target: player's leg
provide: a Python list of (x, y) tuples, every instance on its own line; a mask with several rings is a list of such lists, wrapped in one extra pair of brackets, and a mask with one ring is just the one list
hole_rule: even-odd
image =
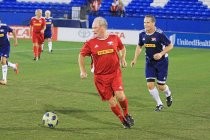
[(129, 128), (130, 126), (124, 118), (124, 116), (121, 110), (120, 106), (119, 106), (117, 101), (113, 94), (113, 91), (109, 85), (109, 81), (105, 80), (107, 78), (103, 78), (102, 76), (95, 76), (94, 79), (95, 85), (102, 100), (104, 101), (108, 101), (111, 111), (117, 116), (125, 128)]
[(52, 39), (50, 38), (46, 39), (48, 40), (48, 49), (51, 54), (52, 51)]
[(132, 116), (131, 115), (130, 113), (129, 115), (128, 108), (128, 100), (124, 93), (124, 91), (115, 91), (115, 95), (117, 99), (118, 103), (119, 101), (119, 105), (120, 105), (123, 112), (123, 114), (127, 122), (128, 122), (130, 126), (131, 128), (134, 124), (134, 120)]
[(44, 41), (41, 46), (41, 50), (43, 53), (44, 49)]
[(168, 85), (166, 85), (166, 83), (168, 72), (168, 60), (167, 58), (161, 61), (164, 61), (161, 63), (162, 64), (158, 66), (158, 72), (159, 70), (157, 78), (158, 82), (157, 80), (158, 88), (159, 90), (165, 93), (167, 106), (170, 107), (172, 104), (172, 97), (171, 92)]
[(13, 63), (9, 61), (7, 61), (8, 68), (9, 67), (11, 67), (14, 71), (17, 75), (19, 73), (18, 68), (18, 63)]
[(156, 106), (155, 111), (159, 111), (163, 109), (163, 104), (160, 98), (158, 90), (155, 85), (156, 74), (156, 70), (154, 66), (149, 62), (149, 59), (148, 62), (146, 62), (145, 74), (147, 82), (147, 87), (149, 92), (155, 101), (156, 102)]
[(129, 115), (128, 108), (128, 100), (125, 94), (124, 93), (123, 85), (122, 81), (122, 77), (121, 72), (119, 69), (116, 74), (113, 78), (112, 83), (112, 88), (114, 92), (114, 96), (115, 95), (118, 102), (119, 102), (119, 106), (120, 105), (123, 112), (123, 114), (125, 118), (131, 127), (132, 126), (134, 125), (134, 120), (130, 114)]
[(34, 59), (36, 61), (38, 61), (39, 47), (38, 42), (34, 42), (36, 43), (33, 43), (33, 47)]
[(37, 37), (38, 51), (38, 59), (42, 58), (41, 57), (42, 49), (42, 45), (44, 42), (44, 34), (38, 34)]
[(0, 80), (0, 84), (5, 85), (7, 84), (7, 73), (8, 69), (7, 62), (6, 64), (7, 58), (3, 56), (1, 57), (2, 71), (2, 80)]

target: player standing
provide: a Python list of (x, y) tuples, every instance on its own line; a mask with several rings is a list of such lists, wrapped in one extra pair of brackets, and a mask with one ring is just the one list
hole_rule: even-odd
[[(168, 54), (167, 54), (173, 47), (170, 40), (166, 37), (162, 30), (156, 28), (155, 23), (156, 21), (154, 16), (150, 15), (146, 15), (144, 19), (144, 27), (145, 29), (140, 31), (139, 38), (139, 42), (136, 48), (135, 54), (133, 59), (131, 62), (131, 66), (132, 68), (134, 64), (136, 64), (137, 59), (141, 52), (143, 45), (146, 49), (146, 59), (145, 74), (147, 82), (147, 86), (150, 93), (156, 102), (157, 104), (155, 111), (161, 111), (163, 108), (163, 104), (159, 96), (159, 92), (158, 89), (161, 91), (165, 93), (167, 106), (170, 107), (172, 103), (172, 99), (171, 92), (166, 84), (167, 77), (168, 73)], [(157, 84), (158, 90), (156, 87), (155, 82), (156, 78), (157, 80)]]
[(10, 33), (11, 32), (13, 36), (14, 42), (14, 46), (17, 46), (18, 44), (16, 34), (16, 32), (11, 28), (5, 24), (2, 24), (0, 21), (0, 53), (2, 68), (2, 80), (0, 80), (0, 84), (5, 85), (7, 84), (7, 76), (8, 66), (13, 68), (16, 73), (18, 73), (18, 64), (14, 64), (10, 62), (8, 62), (8, 60), (10, 52), (10, 43), (8, 37), (8, 33)]
[[(123, 68), (127, 66), (127, 64), (125, 59), (126, 55), (126, 49), (117, 35), (112, 34), (108, 34), (106, 30), (108, 25), (105, 19), (101, 17), (98, 17), (94, 19), (92, 27), (94, 33), (94, 37), (86, 42), (83, 46), (80, 52), (78, 60), (80, 69), (80, 74), (81, 78), (86, 78), (87, 74), (85, 66), (85, 57), (87, 56), (92, 57), (94, 68), (94, 79), (95, 85), (102, 100), (108, 102), (113, 113), (118, 117), (125, 128), (129, 128), (134, 125), (134, 120), (128, 112), (128, 101), (125, 95), (122, 80), (122, 76), (120, 66), (120, 62)], [(119, 58), (118, 54), (122, 54)]]
[[(48, 49), (51, 54), (52, 50), (52, 41), (53, 27), (53, 21), (51, 16), (51, 12), (48, 10), (46, 11), (45, 12), (45, 18), (46, 24), (46, 28), (44, 32), (44, 39), (46, 39), (48, 43)], [(42, 52), (44, 47), (44, 42), (42, 45)]]
[(33, 46), (34, 60), (38, 61), (38, 59), (40, 59), (42, 48), (41, 50), (41, 46), (44, 41), (44, 31), (46, 27), (46, 23), (44, 18), (42, 16), (42, 11), (41, 9), (37, 9), (35, 12), (35, 16), (31, 18), (30, 25), (30, 34), (32, 37)]

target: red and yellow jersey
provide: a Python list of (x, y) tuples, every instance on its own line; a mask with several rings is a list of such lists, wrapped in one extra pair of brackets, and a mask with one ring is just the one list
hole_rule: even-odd
[(32, 17), (30, 23), (30, 25), (32, 28), (33, 33), (40, 33), (42, 29), (43, 30), (45, 28), (46, 24), (45, 18), (42, 17), (38, 19), (36, 17)]
[(102, 40), (96, 39), (98, 38), (93, 38), (87, 41), (83, 46), (80, 52), (81, 55), (84, 56), (91, 56), (93, 60), (94, 68), (94, 73), (98, 75), (111, 74), (120, 68), (119, 58), (118, 53), (118, 51), (124, 48), (124, 46), (118, 36), (113, 34), (110, 34), (107, 39)]

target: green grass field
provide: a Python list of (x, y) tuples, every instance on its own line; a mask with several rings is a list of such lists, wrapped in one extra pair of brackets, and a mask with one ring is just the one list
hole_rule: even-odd
[[(49, 140), (53, 139), (68, 140), (170, 140), (210, 140), (210, 133), (209, 135), (210, 126), (210, 50), (206, 49), (174, 48), (170, 53), (170, 61), (168, 83), (173, 95), (173, 104), (170, 108), (166, 107), (162, 112), (154, 112), (155, 103), (147, 90), (144, 75), (144, 57), (143, 52), (137, 64), (134, 68), (129, 67), (123, 69), (123, 73), (125, 92), (129, 100), (129, 109), (135, 120), (135, 126), (130, 129), (123, 129), (120, 123), (110, 110), (107, 103), (101, 101), (96, 91), (92, 79), (93, 77), (89, 70), (88, 79), (81, 80), (79, 76), (79, 69), (77, 61), (79, 50), (83, 43), (65, 42), (54, 42), (54, 49), (53, 54), (49, 54), (46, 47), (40, 61), (36, 62), (32, 60), (33, 57), (31, 43), (29, 40), (20, 40), (17, 48), (12, 47), (10, 61), (19, 63), (19, 68), (20, 72), (17, 76), (10, 67), (8, 73), (8, 85), (4, 86), (0, 84), (0, 140)], [(59, 120), (59, 125), (54, 129), (45, 128), (41, 124), (42, 115), (47, 111), (54, 111), (58, 114)], [(127, 46), (127, 61), (129, 65), (135, 50), (135, 46)], [(161, 94), (162, 101), (165, 103), (165, 95)], [(87, 68), (89, 68), (89, 59), (87, 59)]]

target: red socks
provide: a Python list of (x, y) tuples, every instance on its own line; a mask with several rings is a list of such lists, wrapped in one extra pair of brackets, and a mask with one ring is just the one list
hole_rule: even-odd
[(126, 97), (123, 101), (119, 101), (119, 103), (123, 111), (125, 117), (128, 113), (128, 101)]
[(112, 112), (119, 118), (121, 122), (123, 122), (123, 118), (124, 118), (120, 108), (118, 104), (114, 107), (111, 107)]

